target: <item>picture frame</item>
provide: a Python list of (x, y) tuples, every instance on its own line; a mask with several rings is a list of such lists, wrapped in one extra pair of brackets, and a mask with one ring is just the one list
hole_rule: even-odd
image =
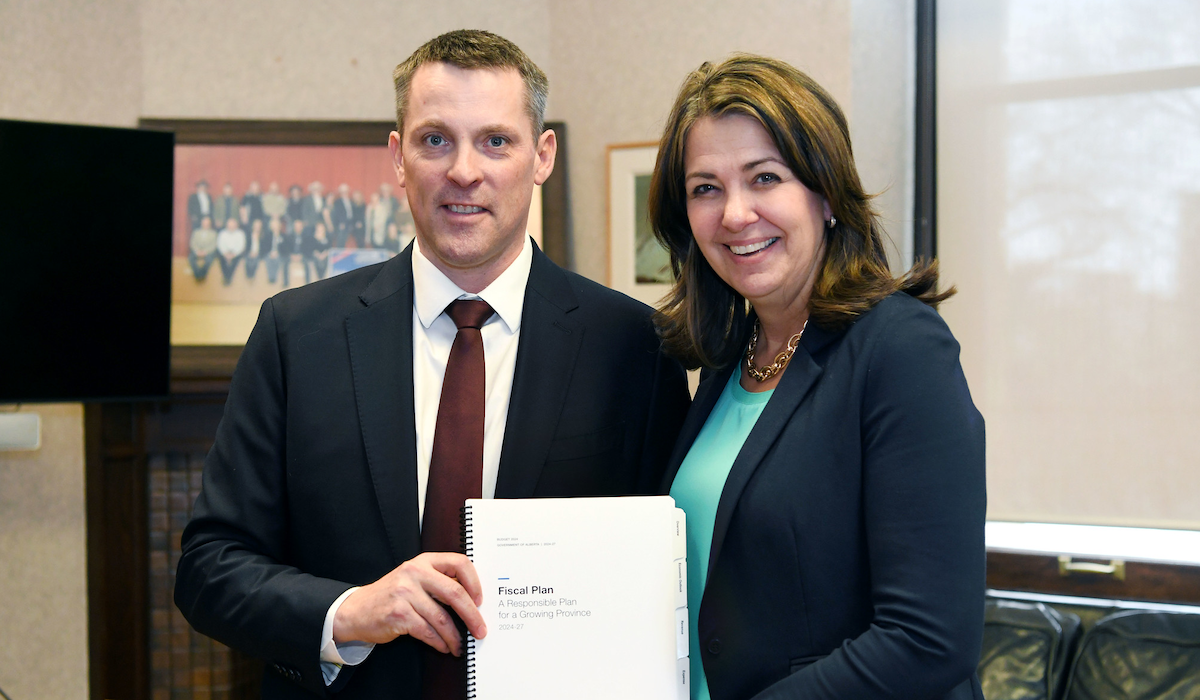
[(650, 178), (654, 168), (658, 142), (639, 142), (608, 145), (607, 153), (608, 286), (654, 307), (670, 291), (672, 278), (668, 253), (655, 238), (648, 219), (647, 204)]
[[(386, 183), (394, 190), (396, 205), (403, 206), (403, 191), (398, 187), (387, 146), (388, 134), (396, 128), (392, 121), (183, 120), (140, 119), (139, 127), (176, 133), (175, 222), (172, 232), (173, 249), (171, 345), (177, 347), (245, 345), (264, 299), (313, 275), (318, 278), (387, 259), (398, 247), (394, 241), (373, 245), (371, 233), (338, 231), (326, 225), (332, 241), (320, 273), (309, 258), (297, 256), (268, 270), (265, 265), (221, 264), (219, 251), (197, 264), (188, 233), (196, 224), (187, 199), (198, 191), (199, 180), (211, 181), (212, 197), (221, 196), (224, 183), (230, 183), (239, 202), (251, 181), (263, 192), (272, 180), (282, 190), (326, 181), (327, 192), (344, 183), (353, 188), (360, 205)], [(558, 157), (552, 177), (535, 191), (529, 217), (529, 232), (554, 262), (564, 266), (570, 221), (566, 173), (566, 127), (562, 122), (546, 123), (558, 136)], [(414, 230), (401, 224), (399, 236), (405, 245)], [(240, 209), (243, 220), (247, 218), (244, 203)]]

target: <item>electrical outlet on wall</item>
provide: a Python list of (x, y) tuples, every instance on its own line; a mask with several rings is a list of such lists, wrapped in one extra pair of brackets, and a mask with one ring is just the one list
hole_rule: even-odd
[(40, 414), (29, 412), (19, 412), (17, 413), (0, 413), (0, 451), (32, 451), (40, 448), (40, 433), (41, 423)]

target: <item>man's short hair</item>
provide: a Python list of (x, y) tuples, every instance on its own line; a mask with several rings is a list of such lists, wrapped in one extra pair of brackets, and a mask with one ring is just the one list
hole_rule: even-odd
[(516, 69), (526, 86), (526, 108), (533, 125), (535, 139), (543, 133), (545, 110), (549, 87), (546, 75), (521, 49), (507, 39), (483, 30), (455, 30), (437, 37), (424, 44), (395, 68), (393, 75), (398, 132), (402, 135), (412, 78), (419, 67), (428, 63), (445, 63), (463, 69)]

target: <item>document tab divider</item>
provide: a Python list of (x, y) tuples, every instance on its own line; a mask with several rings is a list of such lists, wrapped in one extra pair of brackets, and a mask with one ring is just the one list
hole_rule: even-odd
[(675, 604), (676, 608), (687, 608), (687, 575), (686, 560), (675, 560), (672, 566), (674, 576), (673, 591), (675, 595)]
[(677, 658), (688, 658), (689, 652), (688, 611), (686, 607), (676, 609), (676, 650)]
[(677, 680), (676, 684), (677, 690), (677, 700), (690, 700), (690, 664), (688, 656), (685, 656), (677, 660), (676, 676)]
[(674, 508), (673, 554), (674, 560), (685, 560), (687, 551), (686, 542), (686, 514), (681, 508)]

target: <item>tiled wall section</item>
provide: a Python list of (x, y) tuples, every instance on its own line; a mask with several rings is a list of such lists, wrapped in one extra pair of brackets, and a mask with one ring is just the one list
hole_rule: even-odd
[(254, 665), (224, 646), (192, 630), (172, 601), (176, 570), (180, 556), (180, 539), (200, 489), (204, 453), (169, 453), (152, 455), (149, 460), (150, 603), (151, 697), (155, 700), (173, 700), (184, 697), (196, 700), (224, 700), (245, 695), (237, 692), (250, 680), (243, 671)]

